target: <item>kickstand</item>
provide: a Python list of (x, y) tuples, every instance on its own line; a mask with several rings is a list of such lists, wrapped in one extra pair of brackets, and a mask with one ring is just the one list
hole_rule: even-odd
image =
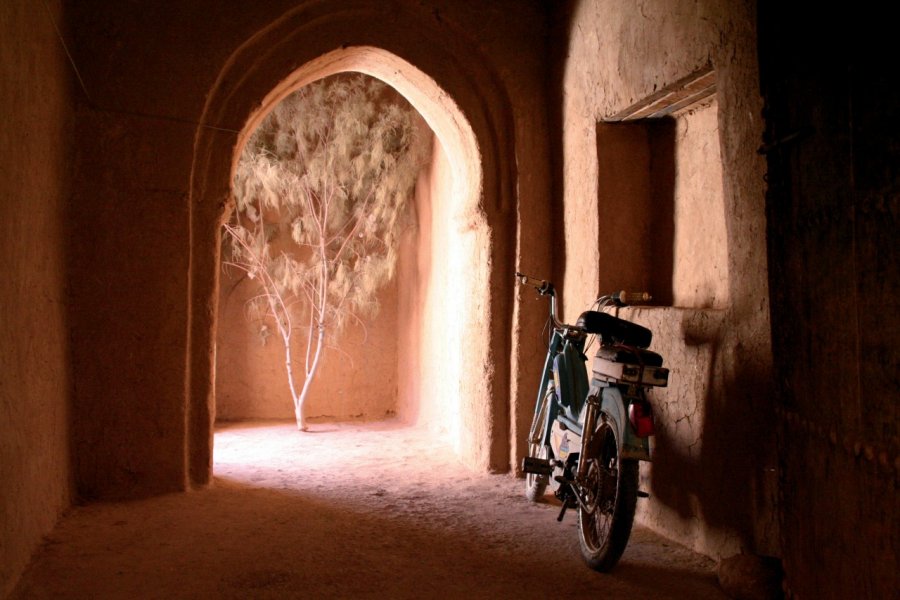
[(568, 499), (563, 502), (562, 507), (557, 518), (558, 523), (559, 522), (563, 522), (562, 521), (566, 512), (569, 507), (569, 504)]

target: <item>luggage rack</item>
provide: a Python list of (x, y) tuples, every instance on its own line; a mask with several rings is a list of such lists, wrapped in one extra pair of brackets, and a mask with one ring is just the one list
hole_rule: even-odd
[(592, 369), (594, 379), (614, 384), (621, 383), (663, 387), (667, 386), (669, 369), (659, 366), (643, 365), (624, 362), (618, 362), (598, 355), (593, 358)]

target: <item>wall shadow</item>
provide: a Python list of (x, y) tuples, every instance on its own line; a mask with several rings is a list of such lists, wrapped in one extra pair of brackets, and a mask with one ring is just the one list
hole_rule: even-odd
[(671, 305), (673, 301), (673, 291), (675, 216), (674, 210), (675, 192), (675, 162), (676, 142), (675, 135), (676, 123), (674, 118), (667, 117), (648, 121), (647, 125), (650, 154), (649, 172), (651, 193), (650, 210), (648, 216), (648, 239), (652, 254), (649, 267), (651, 282), (649, 288), (654, 298), (654, 303), (660, 305)]
[(598, 279), (602, 290), (639, 290), (651, 292), (654, 304), (671, 305), (673, 296), (675, 165), (675, 121), (671, 118), (596, 123), (596, 132), (598, 167)]
[[(552, 269), (551, 273), (534, 275), (552, 280), (558, 289), (564, 289), (567, 258), (563, 241), (565, 237), (564, 226), (564, 169), (565, 161), (563, 135), (565, 124), (564, 105), (564, 91), (565, 71), (568, 55), (568, 46), (575, 13), (582, 0), (564, 0), (559, 3), (545, 3), (546, 17), (548, 24), (548, 70), (547, 103), (549, 166), (551, 195), (549, 199), (551, 219), (550, 228), (552, 239), (549, 260)], [(564, 298), (559, 298), (559, 313), (564, 314)]]

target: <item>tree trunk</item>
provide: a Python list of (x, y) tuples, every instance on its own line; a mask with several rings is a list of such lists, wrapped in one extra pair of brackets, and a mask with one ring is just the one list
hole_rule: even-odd
[(288, 364), (288, 372), (291, 379), (291, 386), (295, 401), (295, 416), (299, 431), (308, 431), (304, 409), (304, 405), (319, 365), (323, 347), (325, 330), (324, 325), (319, 325), (315, 351), (312, 363), (306, 373), (304, 384), (299, 396), (294, 394), (294, 390), (290, 364)]

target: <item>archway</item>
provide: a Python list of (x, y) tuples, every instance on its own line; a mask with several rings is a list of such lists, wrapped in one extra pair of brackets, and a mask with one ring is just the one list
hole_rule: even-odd
[[(446, 94), (435, 95), (436, 85), (410, 65), (381, 50), (366, 47), (341, 50), (312, 61), (293, 74), (267, 96), (239, 136), (234, 163), (261, 120), (290, 94), (318, 79), (361, 72), (397, 87), (397, 72), (410, 76), (402, 89), (415, 91), (421, 134), (430, 140), (431, 153), (422, 167), (414, 200), (419, 225), (405, 232), (394, 279), (380, 291), (378, 316), (349, 324), (325, 349), (305, 411), (312, 423), (353, 419), (378, 420), (394, 414), (408, 424), (416, 423), (444, 436), (462, 456), (467, 442), (461, 430), (461, 388), (469, 365), (477, 372), (486, 372), (485, 358), (465, 349), (462, 331), (476, 331), (483, 325), (483, 314), (475, 310), (479, 297), (485, 295), (486, 265), (479, 258), (490, 253), (483, 212), (479, 211), (481, 171), (479, 154), (470, 125)], [(230, 421), (260, 418), (291, 418), (293, 414), (286, 390), (283, 346), (275, 338), (261, 344), (256, 329), (245, 317), (246, 303), (259, 292), (254, 284), (226, 270), (220, 273), (216, 398), (216, 419)], [(301, 359), (294, 362), (295, 386), (302, 385)], [(306, 345), (301, 340), (291, 344), (296, 357)]]
[[(189, 402), (187, 413), (188, 436), (186, 458), (193, 484), (209, 481), (211, 463), (217, 305), (219, 226), (227, 214), (230, 180), (237, 149), (270, 107), (294, 89), (326, 75), (355, 70), (384, 80), (407, 98), (436, 132), (447, 153), (460, 199), (455, 225), (471, 242), (471, 255), (477, 256), (451, 292), (461, 295), (476, 318), (455, 322), (455, 314), (432, 326), (436, 339), (452, 330), (456, 336), (459, 374), (430, 369), (432, 380), (419, 382), (431, 392), (450, 390), (460, 398), (460, 415), (454, 443), (464, 461), (475, 469), (501, 471), (509, 466), (509, 318), (511, 239), (516, 231), (508, 216), (515, 203), (512, 191), (515, 171), (513, 154), (499, 145), (510, 137), (504, 124), (511, 118), (506, 97), (483, 60), (460, 60), (456, 53), (474, 53), (449, 42), (445, 45), (427, 44), (428, 52), (404, 51), (415, 56), (421, 68), (400, 57), (394, 41), (384, 31), (372, 30), (370, 21), (362, 11), (336, 24), (313, 20), (305, 6), (286, 15), (243, 45), (231, 57), (210, 94), (196, 139), (191, 195), (191, 254), (189, 300), (190, 310), (187, 391)], [(380, 45), (346, 46), (319, 52), (321, 47), (345, 36), (347, 27)], [(310, 58), (296, 68), (297, 56)], [(440, 81), (425, 72), (440, 74)]]

